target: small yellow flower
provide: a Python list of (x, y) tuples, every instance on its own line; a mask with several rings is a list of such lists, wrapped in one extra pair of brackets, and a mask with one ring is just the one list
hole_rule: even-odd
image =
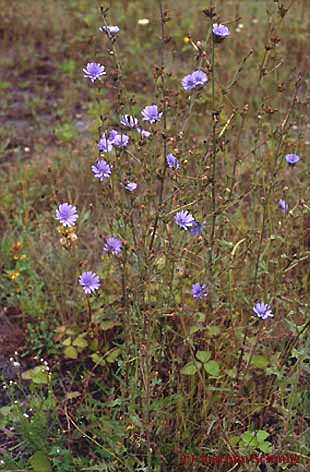
[(18, 277), (19, 277), (20, 273), (17, 271), (8, 271), (7, 273), (11, 281), (15, 282)]
[(188, 44), (190, 42), (190, 38), (187, 36), (185, 36), (184, 39), (183, 38), (185, 44)]
[(128, 431), (135, 429), (135, 426), (133, 425), (128, 425), (126, 428), (127, 432)]

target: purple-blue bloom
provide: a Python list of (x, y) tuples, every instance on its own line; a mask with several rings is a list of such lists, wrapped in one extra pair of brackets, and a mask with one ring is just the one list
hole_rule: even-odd
[(195, 221), (192, 215), (186, 210), (182, 210), (178, 212), (177, 211), (175, 218), (175, 223), (182, 228), (182, 229), (187, 230), (193, 225)]
[(177, 158), (171, 153), (166, 156), (166, 161), (169, 168), (173, 168), (178, 169), (179, 167), (179, 162)]
[(286, 160), (289, 165), (294, 166), (300, 159), (300, 157), (298, 155), (294, 154), (287, 154), (285, 157)]
[(120, 253), (121, 251), (121, 245), (122, 245), (121, 241), (114, 237), (111, 237), (106, 239), (106, 243), (104, 245), (103, 250), (106, 252), (110, 252), (115, 255)]
[(90, 271), (86, 272), (83, 272), (79, 278), (79, 282), (81, 286), (82, 286), (85, 293), (86, 294), (90, 294), (94, 292), (99, 289), (100, 285), (100, 280), (99, 276), (95, 273)]
[(187, 74), (182, 80), (182, 85), (185, 90), (190, 90), (194, 88), (195, 88), (196, 84), (193, 77), (192, 78), (192, 74)]
[(108, 33), (106, 34), (113, 36), (111, 35), (116, 35), (120, 30), (120, 28), (119, 27), (115, 25), (116, 26), (103, 26), (99, 27), (99, 31), (101, 32)]
[(138, 119), (131, 115), (126, 114), (124, 115), (123, 115), (120, 122), (123, 126), (131, 128), (136, 128), (138, 125)]
[(206, 227), (206, 225), (202, 223), (195, 221), (192, 228), (191, 229), (191, 234), (195, 236), (200, 234)]
[(105, 68), (103, 65), (94, 62), (86, 64), (88, 65), (83, 69), (84, 75), (85, 78), (89, 78), (90, 79), (93, 84), (97, 79), (100, 80), (102, 76), (106, 75)]
[(198, 86), (198, 85), (202, 85), (208, 81), (208, 77), (206, 73), (201, 70), (197, 70), (186, 76), (182, 79), (182, 85), (185, 90), (191, 90)]
[(148, 121), (152, 124), (160, 120), (161, 117), (163, 113), (160, 113), (159, 114), (157, 105), (149, 105), (151, 106), (146, 106), (142, 111), (141, 113), (144, 121)]
[(223, 40), (228, 36), (230, 35), (229, 29), (225, 26), (221, 24), (218, 24), (214, 23), (212, 29), (213, 35), (215, 40), (219, 42)]
[(119, 147), (125, 147), (127, 146), (129, 141), (129, 137), (127, 135), (123, 134), (118, 134), (114, 137), (113, 141), (113, 145)]
[(196, 298), (201, 299), (204, 297), (206, 298), (208, 295), (208, 290), (206, 284), (194, 283), (192, 286), (192, 294), (193, 298)]
[(111, 168), (109, 164), (104, 160), (98, 160), (96, 164), (91, 167), (92, 171), (97, 179), (98, 177), (100, 181), (103, 181), (105, 177), (109, 177), (111, 174)]
[(137, 128), (137, 131), (140, 135), (141, 136), (144, 138), (144, 137), (147, 138), (152, 134), (152, 133), (148, 131), (141, 128)]
[(108, 152), (112, 151), (113, 148), (112, 143), (109, 135), (109, 138), (107, 138), (106, 133), (103, 133), (103, 134), (100, 140), (97, 145), (101, 153), (102, 152)]
[(131, 192), (135, 190), (136, 190), (137, 186), (138, 186), (136, 182), (130, 181), (132, 182), (128, 182), (125, 186), (125, 189)]
[(274, 316), (271, 311), (271, 308), (269, 304), (265, 304), (262, 302), (258, 302), (253, 308), (253, 312), (259, 317), (263, 319), (265, 319), (269, 317), (273, 317)]
[(289, 207), (288, 206), (288, 205), (284, 199), (279, 199), (278, 202), (278, 204), (281, 210), (283, 210), (285, 213), (288, 212)]
[(109, 133), (108, 138), (108, 139), (111, 143), (112, 145), (115, 138), (119, 133), (117, 130), (112, 129)]
[(59, 205), (57, 210), (56, 211), (56, 218), (64, 227), (68, 226), (69, 227), (74, 226), (76, 221), (78, 218), (76, 207), (72, 205), (67, 203), (64, 203)]

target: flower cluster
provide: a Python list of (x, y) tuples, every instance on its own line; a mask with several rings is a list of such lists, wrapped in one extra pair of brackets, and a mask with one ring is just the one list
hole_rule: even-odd
[[(126, 134), (116, 129), (111, 129), (103, 132), (97, 145), (100, 153), (108, 153), (118, 148), (127, 148), (131, 138)], [(206, 225), (197, 221), (188, 210), (180, 210), (175, 213), (175, 224), (185, 231), (189, 231), (192, 236), (196, 236), (206, 229)], [(56, 219), (65, 227), (73, 227), (78, 219), (76, 207), (67, 203), (63, 203), (56, 209)], [(202, 70), (198, 69), (183, 77), (181, 84), (184, 90), (189, 91), (201, 87), (208, 82), (208, 75)], [(128, 133), (138, 133), (141, 138), (148, 138), (153, 133), (140, 127), (138, 118), (130, 114), (122, 114), (119, 125), (127, 129)], [(97, 291), (100, 286), (100, 278), (95, 272), (87, 271), (80, 275), (79, 282), (85, 293), (89, 295)], [(84, 76), (93, 83), (102, 79), (106, 74), (105, 67), (99, 63), (89, 62), (83, 70)], [(101, 182), (110, 177), (112, 172), (112, 167), (105, 159), (98, 159), (91, 169), (95, 177)], [(150, 125), (154, 125), (160, 121), (163, 114), (154, 103), (143, 108), (141, 112), (142, 120)], [(114, 236), (106, 237), (102, 252), (116, 256), (122, 254), (122, 241)], [(192, 284), (191, 292), (193, 299), (204, 300), (208, 297), (209, 290), (205, 283), (196, 282)], [(229, 29), (223, 24), (214, 23), (212, 27), (212, 33), (215, 42), (220, 42), (230, 35)], [(263, 320), (273, 316), (270, 305), (258, 301), (252, 311)], [(121, 31), (118, 26), (106, 26), (100, 26), (99, 31), (106, 34), (110, 40), (114, 41), (114, 37)], [(179, 169), (180, 165), (179, 161), (174, 154), (170, 153), (165, 156), (166, 166), (170, 169)], [(127, 192), (134, 192), (139, 187), (135, 181), (125, 180), (122, 185)], [(293, 166), (301, 159), (295, 154), (287, 154), (285, 158), (288, 164)], [(288, 204), (281, 198), (278, 202), (279, 206), (284, 212), (288, 212)]]

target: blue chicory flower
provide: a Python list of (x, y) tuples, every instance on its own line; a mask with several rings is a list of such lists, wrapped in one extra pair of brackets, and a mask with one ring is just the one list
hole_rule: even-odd
[(287, 154), (285, 157), (285, 159), (289, 165), (293, 166), (297, 164), (297, 163), (300, 159), (301, 158), (297, 155), (295, 154)]
[(206, 225), (202, 223), (195, 221), (192, 228), (191, 229), (191, 235), (193, 235), (195, 236), (200, 234), (206, 227)]
[(152, 133), (148, 131), (141, 128), (137, 128), (137, 132), (139, 133), (142, 138), (149, 138), (147, 137), (151, 136)]
[(179, 162), (177, 158), (171, 153), (166, 156), (166, 161), (169, 168), (173, 168), (178, 169), (179, 167)]
[(120, 253), (121, 251), (121, 246), (122, 244), (120, 240), (114, 237), (109, 237), (111, 238), (107, 238), (103, 248), (104, 252), (109, 252), (115, 255)]
[(93, 84), (97, 79), (100, 80), (102, 76), (106, 75), (105, 68), (103, 65), (93, 62), (87, 64), (86, 68), (83, 69), (84, 75), (85, 78), (89, 78), (90, 79)]
[(104, 160), (98, 160), (96, 164), (91, 167), (92, 171), (97, 179), (98, 177), (100, 181), (103, 181), (105, 177), (109, 177), (111, 174), (111, 166)]
[(113, 148), (111, 139), (110, 138), (110, 134), (108, 138), (105, 131), (97, 145), (100, 152), (108, 152), (112, 151)]
[(76, 221), (78, 218), (76, 207), (68, 203), (64, 203), (59, 205), (57, 210), (56, 211), (56, 218), (64, 227), (68, 226), (69, 227), (74, 226)]
[(125, 186), (125, 189), (131, 192), (135, 190), (136, 190), (136, 189), (138, 185), (136, 182), (130, 181), (132, 182), (128, 182)]
[(136, 128), (138, 125), (138, 119), (135, 117), (131, 115), (126, 114), (122, 116), (120, 123), (124, 126), (130, 128)]
[(175, 223), (182, 228), (182, 229), (187, 230), (191, 227), (192, 227), (195, 221), (192, 215), (186, 210), (182, 210), (178, 212), (177, 211), (175, 218)]
[(219, 42), (223, 41), (226, 37), (230, 35), (229, 29), (224, 25), (215, 23), (212, 28), (213, 38), (214, 36), (215, 41)]
[(208, 77), (206, 73), (201, 70), (197, 70), (186, 76), (182, 79), (182, 85), (185, 90), (191, 90), (200, 85), (202, 85), (208, 81)]
[(85, 294), (89, 294), (93, 293), (100, 288), (100, 280), (99, 276), (95, 273), (90, 271), (86, 271), (88, 272), (83, 272), (79, 278), (79, 282), (81, 286), (82, 286), (85, 293)]
[(195, 298), (202, 299), (207, 297), (208, 295), (208, 290), (206, 284), (194, 283), (192, 286), (192, 294), (193, 298)]
[(113, 145), (119, 147), (125, 147), (127, 146), (129, 142), (129, 138), (127, 135), (123, 134), (118, 134), (114, 137), (113, 141)]
[(274, 316), (271, 311), (271, 308), (269, 304), (264, 304), (263, 302), (259, 302), (253, 307), (253, 311), (256, 315), (262, 319), (267, 319), (268, 317), (272, 317)]
[(119, 34), (120, 28), (116, 25), (114, 26), (103, 26), (99, 27), (99, 31), (107, 34), (112, 36), (117, 34), (118, 32)]
[(289, 208), (288, 205), (284, 199), (279, 199), (278, 202), (278, 204), (281, 210), (286, 213), (286, 211), (287, 213)]
[(160, 120), (161, 117), (163, 113), (160, 113), (159, 114), (157, 105), (149, 105), (151, 106), (146, 106), (142, 111), (141, 113), (144, 121), (148, 121), (152, 124), (155, 123)]

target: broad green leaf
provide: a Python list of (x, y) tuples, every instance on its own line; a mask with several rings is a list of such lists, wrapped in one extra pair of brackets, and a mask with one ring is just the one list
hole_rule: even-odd
[(240, 438), (238, 437), (240, 436), (234, 435), (233, 435), (229, 437), (229, 442), (232, 447), (235, 447), (238, 443)]
[(259, 442), (263, 442), (267, 437), (269, 437), (270, 434), (266, 431), (262, 430), (258, 430), (256, 435), (257, 439)]
[(72, 345), (80, 348), (83, 349), (88, 346), (88, 342), (87, 341), (84, 337), (83, 335), (79, 335), (73, 342)]
[(64, 351), (64, 354), (66, 358), (73, 359), (77, 359), (78, 355), (78, 351), (72, 346), (67, 346)]
[(231, 369), (227, 369), (226, 371), (227, 375), (231, 378), (235, 378), (237, 373), (237, 369), (235, 367)]
[(98, 355), (97, 353), (94, 353), (90, 356), (94, 363), (100, 365), (104, 365), (105, 363), (105, 361), (103, 357)]
[(252, 445), (256, 443), (255, 434), (255, 433), (249, 431), (245, 431), (241, 436), (241, 438), (242, 442), (246, 444), (246, 445), (251, 444), (253, 444)]
[(219, 326), (210, 326), (206, 329), (208, 329), (208, 334), (211, 336), (217, 336), (221, 331), (221, 327)]
[(48, 457), (45, 452), (41, 451), (37, 451), (30, 457), (29, 461), (31, 465), (32, 469), (33, 472), (52, 472), (52, 468)]
[(180, 372), (184, 375), (195, 375), (201, 367), (201, 363), (199, 362), (197, 362), (191, 361), (182, 368)]
[(48, 382), (48, 372), (45, 367), (46, 366), (38, 366), (34, 368), (24, 371), (21, 375), (23, 379), (27, 380), (31, 380), (36, 384), (47, 384)]
[(264, 453), (271, 453), (272, 451), (272, 444), (270, 442), (266, 441), (267, 442), (263, 442), (259, 443), (257, 447)]
[(203, 363), (203, 364), (209, 361), (209, 360), (211, 356), (211, 352), (209, 351), (198, 351), (196, 355), (197, 359)]
[(219, 376), (220, 369), (217, 361), (211, 360), (204, 364), (204, 367), (207, 373), (212, 376), (217, 377)]
[(69, 337), (65, 339), (62, 343), (64, 346), (70, 346), (72, 342), (72, 341), (71, 337)]
[(258, 368), (266, 368), (269, 362), (268, 358), (264, 357), (266, 356), (258, 355), (254, 355), (251, 361), (251, 365), (252, 365)]

